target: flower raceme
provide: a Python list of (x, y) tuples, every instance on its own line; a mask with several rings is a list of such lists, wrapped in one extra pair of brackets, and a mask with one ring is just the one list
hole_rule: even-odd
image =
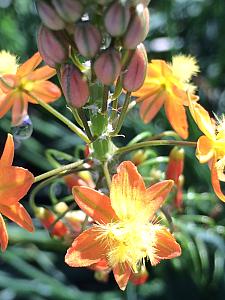
[(131, 95), (138, 97), (137, 102), (140, 103), (140, 115), (144, 122), (147, 123), (151, 121), (155, 116), (163, 105), (164, 105), (166, 115), (172, 127), (182, 138), (186, 139), (188, 136), (188, 125), (185, 108), (188, 104), (187, 92), (189, 92), (193, 101), (198, 99), (198, 97), (194, 95), (195, 87), (190, 83), (191, 77), (195, 75), (200, 71), (195, 58), (190, 56), (178, 55), (173, 57), (171, 65), (162, 60), (153, 60), (148, 65), (146, 78), (142, 87)]
[[(0, 53), (0, 118), (4, 116), (12, 107), (12, 125), (19, 125), (27, 114), (28, 102), (35, 104), (37, 104), (37, 102), (31, 95), (48, 103), (56, 100), (60, 97), (61, 93), (60, 89), (54, 84), (46, 80), (55, 75), (56, 71), (48, 66), (44, 66), (37, 69), (35, 68), (41, 63), (42, 59), (39, 52), (35, 54), (22, 65), (18, 66), (14, 55), (8, 53), (8, 59), (11, 63), (9, 68), (4, 67), (2, 60), (5, 59), (5, 50)], [(11, 55), (11, 61), (9, 57)]]
[(167, 228), (157, 223), (154, 214), (161, 205), (173, 186), (173, 180), (162, 181), (146, 189), (144, 182), (133, 163), (129, 161), (125, 161), (118, 166), (117, 173), (113, 177), (110, 192), (110, 198), (102, 193), (88, 187), (77, 186), (73, 188), (73, 194), (77, 203), (83, 211), (95, 221), (94, 225), (79, 235), (68, 250), (65, 259), (66, 263), (73, 267), (81, 267), (92, 266), (96, 269), (100, 265), (113, 270), (114, 276), (120, 288), (124, 290), (132, 273), (138, 273), (145, 262), (146, 257), (152, 265), (156, 265), (162, 259), (168, 259), (176, 257), (182, 253), (179, 245)]
[(19, 202), (20, 199), (25, 196), (34, 181), (33, 175), (27, 170), (23, 168), (12, 166), (12, 164), (14, 153), (14, 145), (12, 136), (9, 133), (8, 136), (3, 153), (0, 160), (0, 240), (1, 250), (4, 251), (6, 250), (8, 243), (8, 236), (5, 223), (3, 219), (2, 214), (4, 215), (20, 226), (29, 231), (33, 231), (34, 230), (31, 218), (23, 206)]
[(219, 181), (225, 182), (225, 176), (224, 172), (225, 168), (225, 120), (224, 116), (221, 120), (215, 120), (211, 118), (208, 113), (199, 103), (194, 103), (190, 102), (189, 108), (193, 118), (201, 131), (205, 134), (200, 137), (197, 142), (196, 155), (200, 163), (204, 163), (208, 162), (209, 166), (211, 170), (211, 179), (213, 188), (216, 194), (221, 200), (225, 202), (225, 196), (221, 190)]

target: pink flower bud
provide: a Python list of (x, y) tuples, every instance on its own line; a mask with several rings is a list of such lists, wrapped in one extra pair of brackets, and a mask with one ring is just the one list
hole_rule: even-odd
[(140, 4), (136, 8), (134, 16), (131, 19), (126, 32), (123, 39), (123, 44), (125, 48), (130, 49), (135, 49), (139, 43), (140, 43), (145, 40), (149, 30), (149, 11), (147, 7), (144, 8), (144, 6)]
[(85, 105), (88, 100), (89, 96), (89, 87), (87, 82), (80, 70), (73, 65), (68, 64), (61, 66), (61, 84), (64, 95), (69, 105), (73, 106), (71, 107), (79, 108)]
[(146, 76), (147, 64), (148, 63), (146, 50), (143, 44), (140, 44), (135, 51), (128, 66), (126, 71), (124, 73), (122, 79), (122, 85), (125, 90), (129, 92), (132, 92), (138, 90), (143, 84)]
[(130, 18), (130, 13), (129, 6), (126, 4), (122, 4), (118, 1), (113, 1), (112, 5), (111, 5), (107, 11), (104, 19), (104, 23), (107, 31), (111, 36), (119, 36), (123, 35), (127, 28)]
[(64, 40), (62, 35), (58, 32), (54, 32), (45, 27), (45, 26), (41, 25), (40, 29), (39, 29), (37, 42), (38, 46), (38, 49), (45, 63), (51, 67), (55, 68), (60, 64), (64, 63), (68, 58), (69, 54), (69, 46)]
[(75, 26), (74, 38), (76, 45), (81, 55), (82, 55), (87, 58), (91, 58), (95, 56), (100, 48), (101, 44), (101, 40), (102, 40), (100, 31), (93, 25), (87, 22), (77, 24), (76, 28)]
[(83, 13), (83, 7), (80, 1), (74, 0), (52, 0), (52, 3), (59, 16), (66, 22), (70, 23), (75, 22), (78, 20), (79, 20)]
[(65, 27), (65, 23), (64, 22), (56, 12), (53, 7), (42, 0), (37, 0), (36, 3), (37, 10), (40, 17), (44, 25), (50, 29), (55, 30), (60, 30), (64, 28)]
[(104, 85), (109, 85), (113, 83), (116, 80), (120, 73), (121, 69), (121, 61), (119, 52), (118, 52), (112, 48), (110, 48), (101, 53), (99, 57), (97, 59), (94, 64), (94, 70), (97, 77)]

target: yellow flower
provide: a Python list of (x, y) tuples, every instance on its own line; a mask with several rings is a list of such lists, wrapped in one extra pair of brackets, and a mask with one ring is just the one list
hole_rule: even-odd
[(1, 51), (0, 52), (0, 77), (1, 75), (10, 74), (16, 74), (17, 69), (19, 65), (18, 65), (17, 61), (17, 57), (14, 55), (4, 50), (3, 50)]

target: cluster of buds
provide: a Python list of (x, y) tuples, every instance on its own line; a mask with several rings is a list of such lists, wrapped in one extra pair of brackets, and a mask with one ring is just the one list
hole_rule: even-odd
[(142, 43), (146, 37), (149, 30), (149, 11), (147, 6), (150, 1), (95, 1), (95, 3), (88, 1), (66, 0), (53, 0), (49, 1), (41, 0), (36, 0), (36, 4), (37, 10), (43, 24), (40, 27), (38, 35), (38, 45), (39, 51), (44, 61), (50, 66), (60, 71), (59, 73), (62, 89), (69, 106), (75, 108), (81, 108), (88, 102), (92, 95), (90, 87), (97, 82), (106, 86), (112, 85), (119, 77), (123, 89), (128, 92), (135, 91), (141, 87), (145, 79), (147, 62), (147, 56), (145, 48)]

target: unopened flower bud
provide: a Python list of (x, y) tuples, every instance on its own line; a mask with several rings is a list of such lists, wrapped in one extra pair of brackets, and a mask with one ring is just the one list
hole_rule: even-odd
[(123, 46), (127, 49), (135, 49), (138, 44), (145, 40), (149, 30), (149, 11), (147, 7), (145, 7), (141, 4), (138, 4), (136, 8), (134, 16), (131, 19), (129, 23), (128, 28), (123, 38)]
[(140, 149), (141, 150), (136, 151), (133, 155), (132, 154), (131, 161), (137, 166), (146, 160), (147, 156), (147, 153), (144, 151)]
[(64, 22), (56, 12), (54, 8), (49, 4), (46, 2), (42, 0), (37, 0), (36, 3), (37, 10), (40, 17), (44, 25), (50, 29), (55, 30), (60, 30), (64, 28), (65, 27), (65, 23)]
[(131, 273), (130, 280), (134, 285), (141, 285), (143, 284), (148, 280), (149, 276), (148, 272), (145, 266), (142, 266), (140, 271), (137, 273)]
[(119, 52), (111, 48), (110, 48), (101, 53), (99, 57), (97, 59), (94, 64), (94, 70), (97, 77), (104, 85), (109, 85), (113, 83), (116, 80), (120, 73), (121, 69), (121, 61)]
[(50, 67), (57, 68), (58, 65), (64, 63), (68, 59), (69, 53), (69, 46), (63, 38), (59, 32), (54, 32), (45, 27), (45, 26), (41, 25), (40, 29), (39, 29), (37, 42), (38, 46), (38, 49), (42, 57), (46, 64), (50, 66)]
[(129, 64), (126, 71), (124, 73), (122, 79), (122, 85), (125, 90), (129, 92), (137, 91), (143, 84), (146, 76), (147, 66), (148, 62), (147, 58), (147, 54), (145, 48), (143, 44), (140, 44), (135, 51)]
[(166, 179), (170, 179), (174, 180), (175, 184), (178, 184), (178, 181), (180, 176), (183, 172), (184, 164), (184, 149), (176, 147), (174, 147), (171, 151), (169, 157), (169, 161), (166, 173)]
[(102, 39), (100, 31), (93, 25), (88, 22), (82, 22), (84, 23), (77, 24), (75, 28), (74, 36), (74, 40), (79, 51), (81, 55), (82, 55), (87, 58), (91, 58), (95, 56), (99, 50), (101, 45), (101, 41)]
[(75, 22), (78, 20), (79, 20), (82, 15), (83, 11), (83, 7), (80, 1), (74, 0), (52, 0), (52, 3), (59, 16), (66, 22), (69, 23)]
[(61, 66), (61, 84), (64, 95), (69, 105), (76, 108), (79, 108), (85, 105), (88, 100), (89, 96), (89, 87), (86, 79), (80, 70), (73, 65), (68, 64)]
[(127, 28), (130, 18), (130, 12), (129, 7), (127, 4), (123, 4), (118, 1), (113, 1), (106, 13), (104, 20), (104, 22), (107, 32), (112, 36), (119, 36), (123, 35)]

